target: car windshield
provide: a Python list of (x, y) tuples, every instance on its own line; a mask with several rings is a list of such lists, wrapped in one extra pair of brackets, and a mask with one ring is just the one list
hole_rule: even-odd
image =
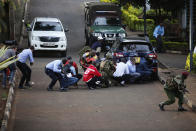
[(36, 22), (34, 27), (34, 31), (63, 31), (63, 30), (60, 23), (58, 22), (42, 22), (38, 21), (40, 22)]
[(132, 44), (121, 44), (119, 48), (119, 49), (124, 51), (127, 52), (148, 52), (152, 49), (148, 46), (150, 45), (144, 44), (139, 43), (141, 44), (134, 43), (130, 43)]
[(104, 16), (98, 16), (100, 17), (96, 17), (94, 21), (93, 25), (109, 25), (113, 26), (121, 24), (120, 23), (120, 19), (117, 17), (110, 17), (112, 16), (108, 17)]

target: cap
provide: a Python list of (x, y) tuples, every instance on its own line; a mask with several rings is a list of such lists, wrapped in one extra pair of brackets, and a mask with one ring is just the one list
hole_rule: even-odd
[(182, 72), (182, 75), (187, 77), (189, 74), (188, 72)]

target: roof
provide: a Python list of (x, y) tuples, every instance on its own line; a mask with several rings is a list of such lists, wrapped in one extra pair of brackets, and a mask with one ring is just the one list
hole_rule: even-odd
[(95, 6), (119, 6), (117, 4), (104, 2), (92, 1), (90, 2), (84, 2), (84, 6), (86, 7)]
[(144, 37), (127, 37), (122, 39), (119, 41), (124, 42), (135, 42), (146, 43), (150, 43), (146, 40), (145, 39)]
[(47, 17), (36, 17), (36, 19), (35, 17), (36, 21), (45, 21), (48, 22), (46, 21), (51, 22), (57, 22), (61, 21), (57, 18)]

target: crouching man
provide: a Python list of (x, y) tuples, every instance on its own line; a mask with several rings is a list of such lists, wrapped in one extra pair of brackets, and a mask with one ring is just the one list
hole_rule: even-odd
[(86, 82), (87, 85), (89, 89), (93, 90), (94, 89), (101, 84), (101, 75), (97, 69), (95, 65), (96, 65), (96, 62), (95, 61), (91, 61), (89, 66), (84, 73), (83, 77), (83, 81)]
[(66, 72), (63, 69), (63, 65), (67, 62), (67, 58), (63, 58), (62, 60), (55, 60), (47, 64), (45, 68), (45, 73), (52, 79), (47, 89), (49, 91), (53, 91), (53, 87), (56, 83), (57, 80), (59, 80), (60, 86), (60, 91), (68, 91), (68, 86), (77, 82), (78, 79), (76, 77), (73, 81), (73, 79), (69, 79), (66, 75), (62, 75)]

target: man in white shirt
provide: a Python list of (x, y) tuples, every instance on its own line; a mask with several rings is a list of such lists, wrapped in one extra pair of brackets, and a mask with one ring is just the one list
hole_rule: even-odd
[(132, 83), (136, 81), (134, 80), (136, 80), (142, 75), (140, 73), (136, 72), (135, 58), (131, 57), (130, 58), (127, 62), (126, 64), (127, 64), (129, 70), (130, 78), (130, 82)]
[(28, 87), (30, 87), (34, 84), (30, 82), (31, 76), (31, 69), (26, 63), (28, 59), (30, 61), (30, 65), (32, 66), (34, 62), (33, 54), (34, 48), (32, 45), (29, 49), (25, 49), (20, 53), (18, 55), (18, 61), (16, 62), (17, 66), (20, 70), (21, 71), (23, 76), (22, 77), (20, 81), (19, 86), (18, 88), (21, 89), (25, 88), (23, 86), (23, 85), (25, 81), (25, 86)]
[(157, 42), (157, 49), (160, 54), (163, 50), (163, 45), (162, 38), (164, 34), (164, 27), (163, 23), (160, 23), (159, 25), (155, 27), (153, 34), (153, 35), (155, 38)]
[(120, 84), (124, 86), (125, 82), (129, 79), (129, 71), (128, 67), (126, 63), (126, 59), (125, 58), (121, 58), (119, 63), (117, 63), (116, 70), (113, 74), (114, 79), (118, 81)]

